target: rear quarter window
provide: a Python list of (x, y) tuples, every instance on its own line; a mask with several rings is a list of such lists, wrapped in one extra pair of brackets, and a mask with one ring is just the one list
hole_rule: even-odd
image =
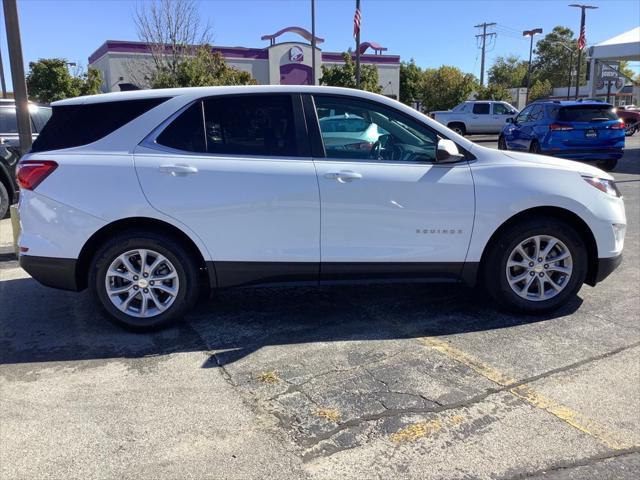
[(168, 99), (168, 97), (156, 98), (75, 105), (53, 106), (52, 115), (33, 144), (31, 152), (36, 152), (76, 147), (94, 142), (108, 135)]

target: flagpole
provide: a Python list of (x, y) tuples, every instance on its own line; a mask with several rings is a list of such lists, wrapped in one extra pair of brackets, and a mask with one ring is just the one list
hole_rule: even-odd
[(361, 21), (360, 6), (360, 0), (356, 0), (356, 15), (359, 17), (357, 27), (355, 32), (356, 36), (355, 41), (356, 39), (356, 88), (360, 89), (361, 84), (360, 73), (360, 25)]
[(312, 85), (316, 85), (316, 46), (315, 23), (315, 0), (311, 0), (311, 27), (312, 37), (311, 41), (312, 57)]
[(596, 9), (599, 7), (579, 4), (571, 4), (570, 7), (575, 7), (581, 9), (581, 17), (580, 30), (578, 42), (577, 72), (576, 76), (575, 93), (575, 100), (577, 100), (579, 95), (580, 75), (581, 59), (581, 55), (582, 49), (586, 47), (585, 19), (586, 16), (585, 11), (587, 9)]

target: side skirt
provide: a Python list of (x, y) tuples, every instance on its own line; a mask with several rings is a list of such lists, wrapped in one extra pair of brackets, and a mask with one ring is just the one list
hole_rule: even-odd
[(321, 263), (311, 262), (246, 262), (218, 261), (208, 263), (209, 270), (215, 270), (218, 288), (238, 287), (242, 286), (317, 285), (391, 283), (423, 283), (462, 282), (470, 286), (475, 285), (478, 267), (478, 263), (448, 262), (425, 262), (421, 263), (409, 262), (325, 262)]

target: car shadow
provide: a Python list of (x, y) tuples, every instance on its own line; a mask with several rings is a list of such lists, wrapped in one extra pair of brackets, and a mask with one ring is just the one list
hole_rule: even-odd
[(110, 323), (94, 304), (87, 293), (64, 292), (42, 287), (30, 278), (0, 281), (0, 296), (2, 303), (0, 313), (0, 364), (71, 361), (160, 356), (180, 352), (213, 352), (202, 366), (206, 368), (224, 366), (267, 346), (329, 342), (405, 339), (426, 336), (436, 336), (516, 327), (524, 324), (546, 321), (570, 314), (580, 307), (581, 299), (576, 299), (555, 313), (543, 316), (513, 315), (496, 311), (481, 291), (454, 284), (350, 286), (306, 288), (261, 288), (218, 291), (211, 300), (200, 303), (191, 314), (175, 325), (154, 333), (137, 334), (128, 332)]

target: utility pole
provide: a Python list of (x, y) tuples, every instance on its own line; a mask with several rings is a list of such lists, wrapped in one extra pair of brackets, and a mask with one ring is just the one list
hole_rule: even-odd
[(489, 23), (484, 22), (484, 23), (473, 26), (476, 28), (482, 27), (484, 33), (476, 35), (476, 38), (482, 38), (481, 55), (481, 62), (480, 85), (484, 85), (484, 72), (485, 62), (486, 40), (487, 37), (492, 37), (496, 36), (496, 33), (487, 33), (487, 27), (491, 27), (497, 24), (495, 22)]
[(356, 88), (360, 89), (361, 84), (360, 71), (360, 31), (361, 21), (360, 0), (356, 0), (356, 10), (354, 16), (354, 31), (356, 46)]
[(575, 99), (578, 99), (579, 92), (580, 78), (581, 56), (581, 52), (586, 46), (586, 40), (585, 19), (586, 15), (585, 10), (588, 9), (596, 9), (599, 7), (580, 4), (571, 4), (568, 6), (582, 9), (581, 10), (581, 15), (580, 32), (578, 40), (578, 48), (577, 65), (576, 69), (577, 71), (575, 89)]
[(312, 85), (316, 85), (316, 46), (315, 23), (315, 0), (311, 0), (311, 29), (312, 37), (311, 41), (312, 53)]
[(28, 106), (28, 101), (24, 69), (24, 65), (21, 44), (17, 7), (16, 0), (3, 0), (3, 5), (6, 29), (12, 79), (16, 108), (17, 124), (18, 128), (21, 154), (25, 154), (31, 147), (32, 141), (31, 123)]
[(530, 86), (532, 55), (533, 38), (536, 34), (540, 34), (543, 32), (542, 28), (535, 28), (535, 29), (523, 31), (523, 36), (530, 36), (530, 49), (528, 65), (527, 80), (527, 84), (526, 99), (525, 104), (528, 104)]
[(2, 93), (2, 98), (5, 99), (7, 98), (6, 82), (5, 81), (4, 69), (1, 51), (1, 48), (0, 51), (0, 81)]

